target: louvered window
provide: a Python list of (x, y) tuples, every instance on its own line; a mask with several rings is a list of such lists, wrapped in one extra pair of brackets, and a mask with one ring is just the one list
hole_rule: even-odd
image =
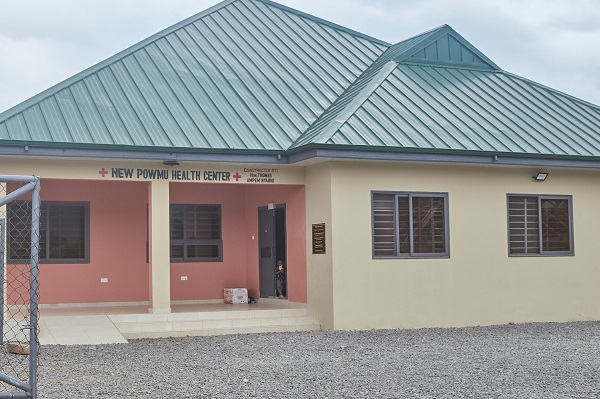
[[(89, 263), (89, 203), (51, 202), (42, 202), (40, 211), (39, 263)], [(31, 224), (31, 201), (16, 201), (8, 204), (8, 235), (7, 239), (9, 260), (14, 263), (27, 262), (30, 258)]]
[(220, 205), (171, 205), (170, 210), (170, 232), (171, 244), (170, 248), (172, 261), (191, 262), (222, 261), (221, 218), (221, 209)]
[(415, 193), (391, 193), (373, 192), (372, 197), (373, 244), (373, 254), (375, 258), (396, 257), (445, 257), (449, 256), (447, 194)]
[(552, 196), (508, 195), (508, 202), (509, 254), (517, 256), (522, 255), (568, 255), (573, 254), (572, 234), (571, 197), (562, 196), (558, 197)]

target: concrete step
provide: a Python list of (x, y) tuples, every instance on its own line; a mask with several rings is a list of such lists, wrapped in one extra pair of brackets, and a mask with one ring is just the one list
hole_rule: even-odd
[(311, 314), (307, 308), (289, 308), (260, 310), (252, 310), (251, 306), (240, 307), (234, 304), (231, 311), (215, 311), (160, 314), (121, 314), (108, 316), (116, 327), (125, 338), (148, 338), (236, 334), (245, 334), (265, 332), (283, 332), (320, 330), (320, 324)]

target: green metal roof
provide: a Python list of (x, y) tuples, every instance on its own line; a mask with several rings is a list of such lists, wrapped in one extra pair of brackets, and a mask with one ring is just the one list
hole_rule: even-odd
[(52, 144), (89, 144), (114, 145), (120, 148), (135, 147), (211, 149), (280, 150), (287, 148), (388, 46), (384, 42), (271, 2), (262, 0), (227, 1), (180, 23), (81, 73), (0, 115), (0, 140)]
[(600, 108), (522, 78), (500, 71), (492, 71), (413, 64), (398, 64), (384, 81), (369, 93), (363, 93), (362, 103), (336, 129), (315, 139), (313, 143), (360, 146), (467, 151), (481, 151), (499, 154), (564, 155), (571, 156), (600, 156)]
[(335, 132), (361, 105), (375, 89), (385, 81), (399, 62), (406, 60), (414, 62), (443, 63), (454, 66), (472, 67), (490, 69), (499, 69), (499, 68), (448, 26), (444, 25), (391, 46), (336, 100), (320, 118), (307, 129), (304, 133), (290, 148), (294, 148), (311, 143), (321, 143)]
[(548, 156), (600, 156), (600, 108), (567, 95), (503, 71), (447, 25), (392, 46), (292, 145), (291, 149), (307, 147), (311, 145), (374, 150), (430, 150), (454, 153), (482, 152), (497, 154)]
[(196, 153), (235, 151), (246, 153), (275, 152), (293, 154), (315, 148), (459, 154), (504, 154), (529, 157), (600, 157), (600, 107), (588, 103), (504, 71), (450, 27), (445, 25), (392, 45), (266, 0), (228, 0), (157, 34), (0, 115), (0, 146), (21, 145), (125, 151), (162, 151)]

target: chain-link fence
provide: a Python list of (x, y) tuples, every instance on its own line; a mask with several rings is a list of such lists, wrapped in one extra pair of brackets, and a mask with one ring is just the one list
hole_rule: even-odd
[(0, 398), (36, 398), (36, 390), (38, 351), (38, 271), (39, 243), (43, 238), (40, 229), (40, 183), (38, 177), (0, 176), (0, 341)]

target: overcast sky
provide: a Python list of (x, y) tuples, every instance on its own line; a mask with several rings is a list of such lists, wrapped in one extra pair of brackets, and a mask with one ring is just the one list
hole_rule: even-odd
[[(503, 69), (591, 102), (600, 105), (600, 0), (279, 0), (280, 3), (391, 43), (396, 42), (447, 23)], [(218, 3), (214, 0), (0, 0), (0, 113), (13, 106), (165, 28)]]

